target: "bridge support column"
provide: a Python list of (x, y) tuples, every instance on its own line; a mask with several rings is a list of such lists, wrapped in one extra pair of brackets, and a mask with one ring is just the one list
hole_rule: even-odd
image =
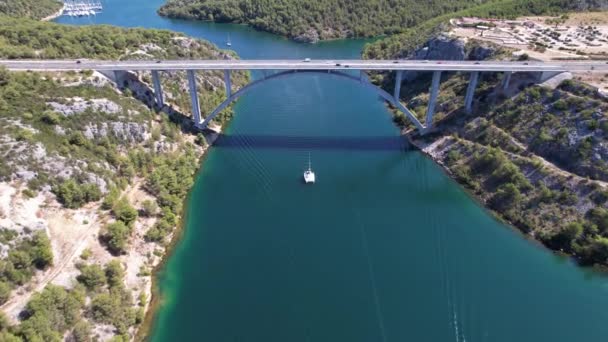
[(119, 72), (115, 70), (110, 72), (112, 73), (111, 74), (114, 80), (114, 81), (119, 88), (120, 88), (121, 84), (119, 84)]
[(200, 127), (201, 121), (200, 107), (198, 97), (195, 72), (194, 70), (187, 70), (187, 74), (188, 78), (191, 101), (193, 120), (196, 127)]
[(164, 107), (164, 98), (162, 90), (161, 82), (160, 81), (159, 72), (156, 70), (152, 70), (152, 75), (154, 90), (154, 92), (156, 99), (157, 106), (161, 109)]
[(511, 71), (508, 71), (504, 73), (502, 82), (503, 90), (504, 90), (508, 89), (512, 73)]
[(226, 90), (226, 98), (229, 98), (232, 94), (231, 83), (230, 70), (226, 69), (225, 71), (224, 69), (224, 79)]
[(439, 87), (441, 76), (441, 71), (434, 71), (431, 85), (429, 102), (427, 109), (425, 125), (425, 131), (429, 130), (432, 126), (433, 115), (434, 115), (437, 97), (438, 95)]
[(397, 70), (396, 73), (395, 77), (396, 77), (395, 81), (394, 92), (394, 97), (396, 101), (399, 101), (400, 97), (400, 91), (402, 79), (403, 71), (401, 70)]
[(472, 107), (472, 103), (479, 76), (479, 71), (475, 71), (471, 73), (471, 74), (469, 83), (465, 97), (465, 110), (467, 113), (471, 113)]

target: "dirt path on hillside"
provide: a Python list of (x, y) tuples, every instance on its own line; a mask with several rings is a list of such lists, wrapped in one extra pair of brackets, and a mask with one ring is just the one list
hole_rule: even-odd
[[(19, 314), (23, 309), (33, 293), (40, 291), (64, 272), (69, 266), (73, 266), (75, 260), (87, 246), (90, 238), (96, 236), (101, 226), (97, 212), (99, 204), (97, 203), (88, 205), (80, 209), (74, 210), (64, 209), (57, 204), (45, 206), (40, 204), (53, 201), (50, 194), (45, 194), (45, 201), (39, 201), (36, 210), (35, 216), (45, 224), (45, 228), (50, 238), (54, 256), (53, 265), (43, 272), (39, 272), (34, 276), (33, 281), (14, 290), (9, 300), (0, 307), (6, 314), (11, 321), (16, 322)], [(21, 197), (18, 191), (12, 197), (13, 214), (17, 215), (23, 209), (18, 203), (30, 201)], [(61, 285), (70, 286), (69, 282)]]
[[(19, 191), (12, 189), (11, 206), (13, 220), (16, 214), (38, 216), (38, 221), (43, 222), (52, 245), (54, 258), (52, 267), (43, 272), (38, 272), (29, 283), (14, 290), (9, 300), (0, 307), (12, 322), (16, 323), (19, 315), (29, 300), (33, 293), (41, 291), (51, 283), (71, 288), (79, 272), (75, 265), (83, 251), (88, 248), (92, 253), (87, 262), (102, 264), (106, 263), (113, 258), (100, 243), (98, 237), (106, 218), (99, 215), (100, 203), (91, 203), (79, 209), (73, 210), (64, 208), (56, 202), (51, 194), (46, 194), (44, 201), (39, 199), (34, 208), (30, 205), (27, 213), (23, 213), (19, 202), (30, 201), (22, 198)], [(140, 267), (145, 264), (146, 259), (145, 255), (154, 251), (154, 245), (144, 243), (143, 236), (149, 227), (153, 225), (155, 219), (148, 219), (140, 218), (136, 224), (136, 236), (132, 237), (133, 242), (139, 242), (128, 254), (120, 258), (126, 267), (127, 277), (127, 284), (130, 288), (139, 286), (140, 277), (136, 276)], [(131, 204), (138, 207), (143, 200), (154, 200), (154, 198), (142, 190), (143, 179), (137, 179), (127, 188), (123, 194)], [(43, 203), (53, 203), (44, 207)], [(150, 288), (148, 284), (142, 288)]]

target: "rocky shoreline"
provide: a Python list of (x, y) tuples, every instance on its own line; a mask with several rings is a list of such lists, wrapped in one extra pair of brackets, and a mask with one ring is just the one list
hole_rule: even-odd
[(46, 17), (41, 19), (41, 21), (51, 21), (63, 15), (64, 10), (63, 6), (61, 9), (54, 13)]
[[(450, 135), (442, 135), (430, 141), (426, 141), (408, 138), (408, 141), (418, 150), (442, 168), (446, 175), (456, 182), (460, 184), (469, 196), (470, 196), (491, 215), (518, 233), (524, 238), (532, 241), (542, 247), (551, 250), (553, 253), (570, 258), (576, 263), (583, 267), (592, 266), (594, 270), (604, 273), (608, 273), (608, 266), (605, 264), (591, 264), (575, 253), (561, 249), (557, 249), (549, 245), (542, 239), (527, 227), (522, 225), (518, 222), (514, 222), (504, 215), (493, 209), (487, 197), (469, 188), (467, 184), (463, 182), (459, 176), (445, 161), (446, 157), (451, 150), (451, 145), (456, 144), (458, 139)], [(586, 182), (586, 180), (571, 173), (568, 177), (578, 177), (580, 182)], [(560, 173), (560, 170), (555, 169), (550, 172)], [(607, 186), (598, 182), (603, 188), (607, 188)]]

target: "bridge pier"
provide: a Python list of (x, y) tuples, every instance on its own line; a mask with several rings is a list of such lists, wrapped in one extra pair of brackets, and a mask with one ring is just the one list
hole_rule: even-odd
[(196, 79), (194, 70), (187, 70), (187, 74), (188, 78), (191, 101), (193, 119), (195, 127), (200, 127), (201, 121), (201, 116), (197, 90)]
[(154, 89), (154, 93), (156, 98), (156, 102), (159, 109), (162, 109), (164, 106), (164, 98), (162, 90), (161, 82), (160, 81), (159, 72), (156, 70), (152, 70), (152, 76)]
[(226, 98), (229, 98), (232, 94), (231, 79), (230, 74), (230, 70), (226, 69), (224, 71), (224, 79), (226, 90)]
[(433, 118), (435, 111), (436, 102), (438, 94), (440, 81), (441, 77), (441, 71), (434, 71), (433, 74), (431, 85), (429, 102), (428, 104), (425, 123), (425, 132), (432, 128)]
[(397, 72), (396, 70), (396, 75), (394, 90), (394, 95), (395, 101), (399, 101), (400, 97), (400, 92), (402, 80), (403, 71), (402, 70), (398, 70)]
[(475, 72), (471, 72), (471, 74), (469, 83), (465, 97), (465, 110), (467, 113), (471, 113), (472, 109), (472, 103), (479, 76), (479, 72), (477, 71), (473, 71)]
[(502, 83), (503, 90), (504, 90), (508, 89), (512, 73), (511, 71), (508, 71), (504, 72)]

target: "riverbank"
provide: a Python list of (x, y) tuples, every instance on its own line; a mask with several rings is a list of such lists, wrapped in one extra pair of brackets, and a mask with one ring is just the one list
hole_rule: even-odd
[[(541, 151), (546, 154), (548, 149), (541, 150), (536, 146), (530, 146), (499, 125), (505, 122), (495, 117), (491, 108), (501, 108), (499, 103), (483, 105), (473, 117), (457, 111), (454, 116), (435, 123), (439, 128), (427, 137), (410, 138), (411, 142), (444, 169), (449, 176), (465, 187), (473, 197), (500, 219), (557, 253), (569, 255), (581, 265), (593, 265), (604, 270), (608, 263), (607, 246), (601, 234), (606, 229), (602, 218), (606, 210), (607, 183), (601, 180), (595, 180), (553, 163), (544, 156), (535, 154)], [(492, 102), (492, 96), (486, 93), (486, 101)], [(562, 84), (560, 89), (577, 89), (581, 86), (566, 88)], [(513, 102), (526, 95), (516, 95)], [(564, 124), (561, 129), (567, 129), (570, 125)], [(521, 136), (527, 134), (519, 128)], [(493, 86), (485, 90), (492, 92)], [(527, 122), (534, 122), (533, 117)], [(597, 138), (602, 134), (596, 133)]]
[[(575, 263), (582, 267), (590, 267), (595, 271), (605, 275), (608, 275), (608, 266), (604, 263), (590, 263), (586, 257), (579, 255), (571, 250), (566, 250), (563, 248), (558, 248), (539, 236), (528, 226), (517, 221), (512, 221), (502, 213), (492, 208), (487, 196), (481, 194), (468, 186), (453, 169), (444, 162), (446, 156), (451, 150), (449, 146), (454, 143), (454, 136), (441, 136), (430, 144), (419, 141), (413, 142), (422, 152), (439, 165), (441, 166), (449, 177), (460, 184), (467, 192), (472, 197), (492, 215), (509, 227), (521, 235), (523, 239), (531, 240), (541, 248), (548, 249), (560, 257), (565, 257), (570, 259)], [(554, 166), (548, 166), (552, 175), (562, 174), (564, 171)], [(586, 183), (587, 179), (578, 179), (582, 183)], [(569, 176), (576, 178), (578, 176), (571, 174)], [(599, 182), (598, 183), (604, 188), (606, 187)], [(566, 221), (570, 218), (565, 217)]]
[(53, 20), (63, 15), (64, 11), (64, 7), (61, 8), (61, 9), (54, 13), (48, 16), (41, 19), (40, 20), (44, 22), (52, 21)]
[[(186, 231), (189, 219), (188, 215), (191, 215), (192, 205), (191, 200), (193, 187), (191, 187), (187, 195), (182, 201), (183, 212), (176, 227), (172, 232), (164, 251), (157, 264), (153, 266), (150, 288), (149, 288), (151, 296), (147, 306), (145, 316), (134, 337), (134, 341), (145, 342), (151, 339), (154, 325), (157, 321), (159, 312), (163, 304), (163, 296), (160, 289), (159, 282), (160, 282), (159, 275), (164, 269), (170, 259), (176, 251)], [(200, 177), (200, 173), (204, 167), (206, 158), (209, 150), (218, 138), (222, 130), (227, 129), (230, 124), (230, 119), (226, 119), (221, 126), (216, 124), (212, 128), (198, 134), (203, 134), (207, 143), (202, 146), (198, 164), (199, 166), (194, 176), (194, 180)]]
[[(180, 219), (173, 232), (162, 256), (157, 264), (153, 267), (150, 288), (150, 300), (146, 309), (146, 313), (143, 321), (137, 331), (134, 337), (134, 341), (149, 341), (152, 332), (153, 326), (157, 318), (158, 312), (162, 305), (162, 295), (158, 284), (159, 274), (163, 269), (171, 257), (185, 232), (186, 226), (188, 221), (189, 203), (192, 188), (188, 193), (187, 197), (183, 199), (183, 214)], [(204, 159), (208, 150), (218, 136), (212, 132), (210, 135), (206, 135), (209, 145), (203, 146), (199, 162), (200, 167), (196, 170), (195, 179), (199, 176), (199, 172), (203, 167), (204, 163)]]

